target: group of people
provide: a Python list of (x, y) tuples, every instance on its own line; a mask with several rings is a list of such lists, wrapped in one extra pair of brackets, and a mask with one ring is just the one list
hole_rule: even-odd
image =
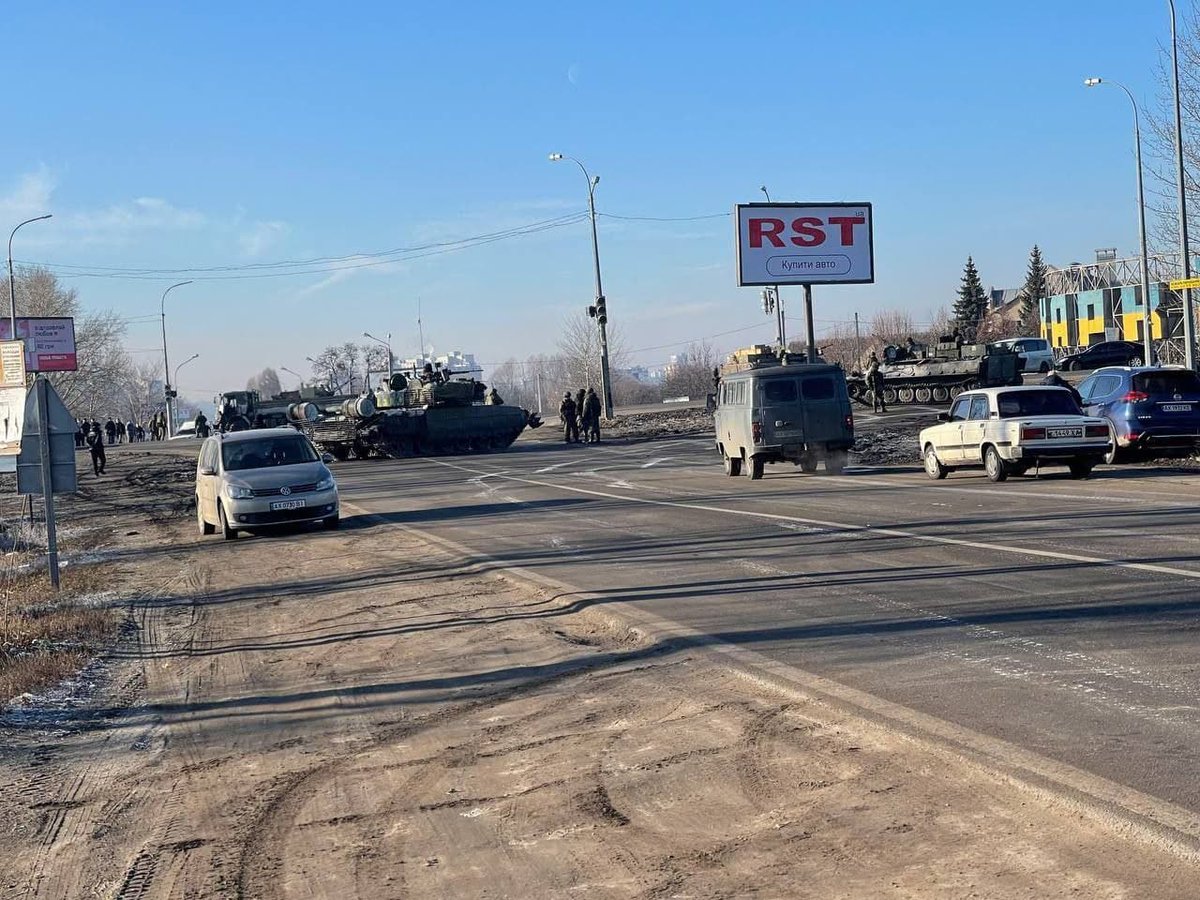
[(579, 389), (573, 398), (569, 391), (565, 393), (559, 411), (564, 430), (565, 443), (581, 443), (581, 427), (584, 443), (600, 443), (599, 423), (602, 409), (600, 400), (594, 389), (589, 387), (586, 391)]
[(149, 439), (156, 441), (165, 439), (167, 431), (165, 412), (159, 411), (145, 425), (132, 420), (124, 421), (115, 420), (111, 417), (104, 422), (86, 418), (76, 419), (75, 448), (89, 450), (95, 475), (99, 476), (105, 473), (106, 461), (105, 447), (119, 444), (144, 442)]

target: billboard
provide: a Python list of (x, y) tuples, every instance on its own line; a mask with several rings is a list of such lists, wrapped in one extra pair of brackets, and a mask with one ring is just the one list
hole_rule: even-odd
[(870, 203), (839, 203), (758, 203), (738, 204), (735, 208), (738, 285), (743, 286), (767, 286), (795, 284), (873, 283), (874, 279), (872, 208)]
[[(78, 369), (75, 343), (74, 320), (70, 317), (49, 317), (45, 318), (17, 317), (17, 340), (23, 340), (25, 344), (25, 366), (28, 372), (74, 371)], [(0, 341), (12, 340), (10, 319), (4, 316), (0, 321)]]

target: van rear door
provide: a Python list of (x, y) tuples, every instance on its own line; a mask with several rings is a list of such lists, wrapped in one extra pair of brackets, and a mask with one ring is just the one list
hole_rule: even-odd
[(850, 411), (843, 379), (836, 378), (833, 372), (806, 374), (800, 378), (800, 392), (804, 418), (804, 429), (809, 441), (823, 443), (841, 439), (847, 430), (846, 417)]
[(799, 445), (805, 441), (805, 429), (804, 410), (800, 400), (798, 380), (793, 374), (764, 377), (759, 382), (761, 422), (765, 446)]

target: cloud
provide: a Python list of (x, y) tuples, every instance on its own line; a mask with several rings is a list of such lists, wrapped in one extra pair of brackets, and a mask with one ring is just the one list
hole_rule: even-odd
[(92, 242), (121, 239), (139, 233), (198, 229), (209, 224), (209, 218), (199, 211), (177, 207), (165, 199), (153, 197), (140, 197), (126, 203), (113, 205), (99, 210), (81, 211), (67, 214), (61, 218), (65, 226), (79, 232), (83, 239)]
[(336, 270), (313, 284), (299, 290), (293, 294), (293, 300), (299, 300), (304, 299), (335, 285), (344, 282), (362, 270), (358, 269), (345, 268)]
[(46, 166), (42, 166), (36, 171), (21, 175), (11, 190), (0, 199), (0, 211), (8, 218), (24, 218), (49, 212), (51, 197), (57, 185), (55, 178)]
[(278, 244), (287, 234), (290, 229), (286, 222), (279, 221), (256, 221), (238, 236), (238, 243), (244, 255), (251, 257), (257, 257)]

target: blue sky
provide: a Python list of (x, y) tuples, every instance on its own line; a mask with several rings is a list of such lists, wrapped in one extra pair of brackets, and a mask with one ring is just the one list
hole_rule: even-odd
[[(965, 257), (973, 253), (986, 284), (1015, 286), (1035, 241), (1055, 264), (1090, 258), (1095, 247), (1136, 247), (1131, 125), (1127, 103), (1116, 89), (1084, 89), (1088, 74), (1123, 80), (1148, 107), (1156, 102), (1155, 68), (1170, 31), (1165, 2), (1043, 0), (820, 3), (395, 4), (209, 3), (186, 9), (158, 3), (40, 3), (6, 10), (6, 137), (0, 144), (0, 224), (48, 211), (56, 218), (21, 230), (13, 255), (73, 272), (238, 266), (367, 252), (489, 233), (586, 209), (586, 186), (575, 166), (547, 161), (550, 150), (580, 157), (600, 178), (598, 210), (624, 216), (683, 217), (726, 213), (736, 202), (758, 200), (761, 183), (779, 200), (869, 200), (875, 204), (876, 284), (815, 289), (817, 328), (882, 308), (908, 308), (920, 322), (952, 299)], [(582, 222), (533, 235), (420, 259), (302, 276), (197, 280), (168, 299), (172, 358), (201, 354), (180, 379), (184, 391), (203, 398), (269, 365), (309, 372), (305, 357), (330, 344), (390, 332), (398, 354), (416, 352), (416, 298), (422, 301), (427, 344), (473, 352), (486, 363), (553, 350), (562, 316), (589, 303), (592, 289), (589, 231)], [(678, 223), (602, 219), (599, 237), (611, 318), (641, 364), (662, 362), (678, 343), (746, 327), (715, 340), (722, 350), (771, 337), (755, 289), (735, 287), (732, 224), (719, 217)], [(157, 312), (160, 292), (178, 276), (153, 279), (71, 277), (86, 306), (113, 309), (133, 319)], [(128, 343), (144, 359), (160, 344), (156, 321), (132, 323)], [(792, 289), (792, 331), (801, 331), (799, 289)]]

